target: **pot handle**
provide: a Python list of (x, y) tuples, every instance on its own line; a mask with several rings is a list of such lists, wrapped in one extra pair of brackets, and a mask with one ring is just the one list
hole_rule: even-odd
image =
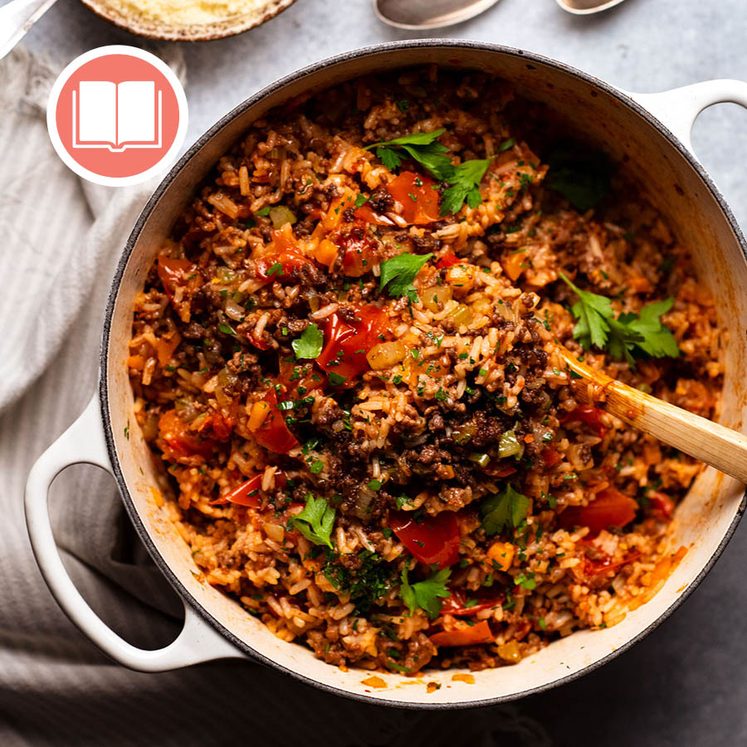
[(658, 93), (627, 93), (630, 97), (660, 120), (690, 151), (694, 152), (691, 137), (692, 127), (699, 114), (706, 108), (719, 103), (735, 103), (747, 108), (747, 82), (730, 79), (718, 79), (702, 82)]
[(126, 642), (102, 621), (81, 595), (64, 567), (53, 535), (48, 508), (48, 494), (50, 486), (57, 475), (71, 465), (82, 463), (92, 464), (112, 473), (100, 413), (98, 399), (95, 395), (81, 415), (37, 460), (28, 477), (25, 494), (26, 521), (33, 551), (42, 574), (53, 596), (70, 620), (103, 651), (118, 663), (138, 671), (153, 672), (175, 669), (206, 661), (227, 658), (246, 658), (244, 654), (232, 645), (184, 602), (184, 626), (175, 640), (164, 648), (153, 650), (141, 649)]

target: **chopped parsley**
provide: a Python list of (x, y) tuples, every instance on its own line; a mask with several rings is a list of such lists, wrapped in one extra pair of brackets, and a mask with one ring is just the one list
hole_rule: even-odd
[(323, 572), (332, 585), (339, 590), (349, 594), (351, 602), (355, 604), (357, 613), (364, 614), (390, 590), (392, 579), (391, 565), (374, 552), (363, 549), (358, 555), (358, 567), (352, 570), (333, 561), (329, 561), (324, 568)]
[(262, 217), (266, 217), (269, 216), (270, 210), (270, 206), (266, 206), (255, 212), (257, 213), (254, 214)]
[(493, 535), (511, 528), (517, 528), (526, 517), (530, 506), (530, 499), (526, 496), (517, 492), (510, 483), (502, 493), (491, 496), (481, 504), (480, 509), (482, 517), (482, 525), (487, 535)]
[(514, 584), (523, 588), (529, 591), (535, 590), (537, 584), (532, 571), (528, 571), (521, 573), (514, 578)]
[(329, 383), (334, 386), (340, 386), (346, 382), (346, 378), (343, 376), (334, 372), (329, 372), (328, 377)]
[(323, 335), (319, 328), (315, 323), (310, 323), (300, 336), (291, 343), (296, 359), (316, 359), (321, 352), (323, 345)]
[(355, 208), (358, 208), (364, 205), (370, 198), (362, 194), (357, 194), (354, 204)]
[(275, 275), (279, 276), (283, 274), (283, 266), (281, 262), (276, 262), (272, 265), (271, 265), (266, 274), (269, 278)]
[(401, 510), (404, 506), (408, 505), (411, 501), (410, 497), (406, 495), (400, 495), (395, 498), (397, 509)]
[(672, 297), (648, 304), (641, 309), (640, 314), (624, 313), (615, 318), (610, 299), (592, 292), (581, 290), (560, 272), (561, 279), (572, 289), (579, 299), (570, 309), (577, 321), (573, 331), (574, 338), (587, 350), (592, 346), (607, 351), (617, 360), (626, 360), (631, 366), (635, 365), (634, 355), (647, 355), (658, 358), (680, 356), (676, 341), (671, 332), (661, 321), (661, 316), (673, 306)]
[(331, 533), (334, 525), (336, 511), (323, 497), (315, 498), (311, 493), (306, 496), (306, 504), (303, 510), (291, 519), (290, 524), (310, 541), (317, 545), (325, 545), (332, 549)]
[(236, 336), (236, 331), (228, 324), (222, 321), (218, 326), (219, 331), (225, 334), (229, 335)]
[(401, 597), (412, 615), (417, 608), (423, 609), (431, 619), (438, 616), (442, 604), (440, 599), (448, 597), (450, 593), (446, 585), (449, 579), (451, 571), (447, 568), (436, 572), (426, 580), (410, 584), (408, 578), (408, 571), (406, 567), (402, 569), (401, 578), (402, 584), (400, 590)]

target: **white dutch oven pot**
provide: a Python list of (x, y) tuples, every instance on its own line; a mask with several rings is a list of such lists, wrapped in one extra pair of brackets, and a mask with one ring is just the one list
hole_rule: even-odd
[[(326, 690), (375, 702), (414, 707), (459, 707), (514, 699), (576, 678), (626, 649), (665, 619), (709, 571), (733, 532), (745, 506), (744, 487), (710, 468), (702, 473), (677, 511), (675, 546), (686, 545), (688, 553), (656, 596), (609, 630), (577, 632), (512, 666), (476, 672), (474, 684), (452, 680), (453, 670), (429, 672), (420, 680), (382, 672), (387, 688), (374, 689), (363, 683), (368, 674), (354, 669), (344, 672), (317, 659), (305, 647), (280, 641), (234, 601), (196, 578), (189, 549), (154, 501), (151, 487), (157, 485), (156, 467), (137, 427), (125, 439), (125, 428), (134, 424), (132, 395), (125, 364), (132, 317), (132, 301), (171, 226), (211, 167), (253, 121), (292, 97), (363, 74), (426, 63), (472, 68), (495, 74), (511, 83), (520, 95), (548, 104), (593, 146), (607, 151), (641, 186), (684, 243), (692, 249), (699, 278), (719, 301), (721, 322), (729, 331), (721, 422), (747, 433), (747, 302), (747, 265), (744, 240), (727, 206), (691, 151), (690, 132), (695, 118), (706, 107), (725, 101), (747, 106), (747, 83), (725, 80), (705, 82), (659, 94), (631, 95), (557, 62), (517, 50), (465, 42), (417, 41), (382, 45), (336, 57), (293, 74), (247, 100), (205, 134), (174, 167), (144, 209), (128, 241), (113, 282), (103, 333), (99, 392), (76, 422), (39, 458), (29, 477), (26, 494), (27, 523), (35, 555), (51, 592), (72, 621), (109, 656), (125, 666), (142, 671), (159, 671), (222, 658), (244, 658), (261, 661)], [(54, 542), (47, 507), (48, 488), (58, 472), (75, 463), (92, 463), (112, 473), (140, 537), (185, 604), (185, 626), (175, 641), (161, 650), (141, 650), (121, 639), (88, 606), (65, 571)], [(429, 693), (424, 682), (438, 682), (441, 688)]]

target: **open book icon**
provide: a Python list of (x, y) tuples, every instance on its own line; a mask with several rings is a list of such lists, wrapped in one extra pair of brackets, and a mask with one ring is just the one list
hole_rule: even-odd
[(107, 81), (81, 81), (77, 89), (72, 92), (72, 111), (73, 149), (106, 148), (113, 152), (121, 152), (128, 149), (139, 149), (162, 148), (162, 92), (157, 90), (154, 81), (125, 81), (118, 83)]

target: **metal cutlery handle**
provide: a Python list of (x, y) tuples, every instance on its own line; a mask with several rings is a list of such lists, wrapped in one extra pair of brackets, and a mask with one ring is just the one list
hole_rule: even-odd
[(56, 0), (12, 0), (0, 9), (0, 59), (7, 55), (23, 37), (37, 20), (53, 5)]

